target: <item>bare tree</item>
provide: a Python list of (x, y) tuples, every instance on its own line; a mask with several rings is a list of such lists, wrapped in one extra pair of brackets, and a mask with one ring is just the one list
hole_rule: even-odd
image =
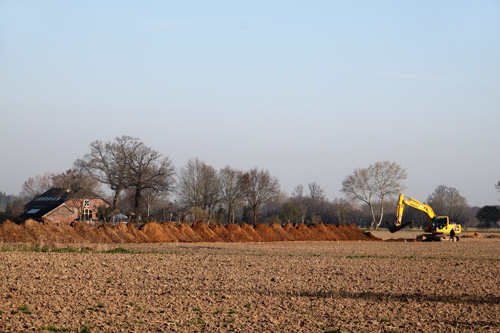
[(308, 185), (310, 192), (309, 196), (313, 202), (319, 200), (324, 199), (324, 191), (320, 186), (320, 185), (315, 182), (312, 182), (308, 184)]
[(52, 180), (53, 174), (47, 173), (43, 175), (38, 175), (33, 178), (31, 177), (23, 183), (22, 188), (20, 195), (24, 200), (29, 201), (33, 199), (53, 187)]
[(199, 220), (203, 216), (209, 224), (213, 217), (214, 211), (221, 198), (221, 188), (220, 179), (215, 169), (201, 161), (197, 157), (189, 160), (185, 167), (181, 168), (177, 189), (177, 193), (181, 202), (186, 205), (192, 208), (195, 220)]
[(304, 195), (304, 188), (302, 184), (299, 184), (299, 185), (295, 187), (291, 197), (290, 200), (293, 204), (298, 207), (300, 220), (303, 225), (305, 222), (308, 210), (307, 198)]
[(325, 213), (325, 209), (327, 205), (327, 200), (325, 199), (324, 190), (320, 186), (320, 185), (315, 182), (312, 182), (308, 184), (309, 191), (309, 195), (304, 198), (304, 201), (307, 207), (308, 215), (308, 220), (313, 223), (317, 222), (322, 220)]
[(182, 205), (187, 206), (194, 208), (194, 218), (196, 221), (198, 217), (197, 214), (198, 209), (201, 205), (201, 192), (203, 167), (204, 163), (197, 158), (191, 158), (187, 163), (180, 171), (177, 189), (177, 193), (179, 198)]
[(241, 171), (233, 169), (227, 166), (219, 171), (219, 175), (221, 190), (221, 200), (226, 204), (228, 211), (228, 218), (227, 223), (234, 223), (234, 214), (235, 206), (244, 199), (244, 198), (241, 186), (241, 178), (243, 174)]
[(114, 192), (114, 196), (112, 206), (114, 208), (118, 206), (121, 193), (132, 185), (129, 182), (130, 178), (127, 175), (129, 165), (138, 148), (144, 144), (137, 138), (133, 138), (129, 136), (123, 136), (121, 137), (116, 137), (114, 141), (104, 143), (100, 141), (95, 141), (90, 144), (91, 151), (82, 158), (75, 161), (74, 166), (79, 169), (85, 172), (100, 182), (107, 185)]
[(150, 190), (156, 193), (165, 193), (169, 191), (173, 183), (174, 168), (170, 159), (161, 155), (160, 153), (141, 143), (134, 149), (134, 153), (129, 156), (126, 172), (126, 183), (135, 189), (134, 202), (135, 217), (136, 221), (141, 221), (140, 211), (141, 201), (141, 196), (144, 190)]
[(304, 185), (300, 184), (294, 188), (294, 192), (292, 194), (292, 198), (301, 199), (303, 198), (303, 186)]
[(216, 206), (219, 202), (221, 197), (221, 191), (220, 180), (218, 176), (217, 171), (211, 166), (203, 164), (200, 182), (201, 184), (201, 208), (207, 211), (208, 217), (207, 224), (210, 224), (214, 210)]
[(456, 221), (463, 220), (467, 212), (468, 208), (467, 200), (462, 196), (456, 188), (439, 185), (434, 191), (427, 199), (427, 202), (433, 209), (438, 215), (444, 215), (449, 217), (451, 221)]
[(258, 168), (254, 168), (243, 174), (241, 183), (244, 195), (249, 206), (253, 213), (254, 226), (256, 225), (258, 212), (261, 205), (273, 199), (280, 191), (280, 187), (278, 179), (270, 175), (269, 171), (265, 170), (259, 170)]
[(298, 209), (299, 207), (299, 212), (302, 225), (303, 223), (304, 225), (305, 221), (308, 207), (304, 204), (299, 204)]
[[(159, 188), (150, 187), (150, 188), (145, 189), (141, 195), (141, 198), (142, 202), (146, 207), (146, 220), (149, 221), (151, 216), (151, 211), (153, 207), (154, 207), (156, 203), (167, 196), (167, 193), (163, 191)], [(162, 215), (163, 220), (165, 219)]]
[[(372, 217), (370, 228), (378, 228), (383, 221), (384, 209), (387, 200), (391, 199), (402, 191), (404, 187), (401, 182), (408, 177), (405, 169), (394, 162), (385, 161), (383, 162), (378, 162), (366, 168), (355, 169), (353, 174), (346, 176), (342, 183), (341, 191), (348, 198), (354, 201), (361, 201), (368, 204)], [(379, 206), (380, 217), (378, 222), (376, 222), (374, 207), (375, 205)]]

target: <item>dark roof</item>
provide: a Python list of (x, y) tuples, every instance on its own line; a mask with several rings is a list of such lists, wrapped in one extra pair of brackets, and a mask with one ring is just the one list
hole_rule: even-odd
[(38, 196), (29, 202), (25, 206), (25, 212), (20, 217), (20, 219), (28, 219), (30, 218), (35, 219), (40, 218), (64, 203), (69, 199), (69, 194), (67, 190), (60, 188), (53, 188)]

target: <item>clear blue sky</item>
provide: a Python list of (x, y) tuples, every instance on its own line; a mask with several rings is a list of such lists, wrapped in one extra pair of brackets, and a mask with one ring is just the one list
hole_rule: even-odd
[(62, 1), (0, 1), (0, 138), (2, 145), (0, 176), (0, 191), (18, 195), (24, 181), (39, 174), (64, 171), (88, 151), (90, 142), (125, 135), (137, 136), (148, 145), (171, 158), (177, 168), (184, 166), (190, 157), (196, 157), (219, 169), (227, 165), (244, 170), (257, 166), (278, 177), (284, 191), (291, 194), (296, 185), (317, 182), (331, 200), (340, 196), (341, 181), (356, 168), (387, 160), (399, 163), (408, 170), (406, 194), (423, 201), (439, 184), (457, 188), (472, 206), (499, 204), (500, 194), (493, 186), (500, 178), (500, 0), (458, 1)]

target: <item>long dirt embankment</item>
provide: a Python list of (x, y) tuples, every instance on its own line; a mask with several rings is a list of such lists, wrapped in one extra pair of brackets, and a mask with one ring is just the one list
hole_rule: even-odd
[(147, 223), (137, 228), (130, 224), (120, 223), (116, 225), (103, 224), (97, 227), (91, 227), (78, 221), (68, 225), (58, 225), (48, 222), (42, 223), (30, 220), (21, 224), (7, 221), (0, 225), (0, 242), (13, 243), (13, 242), (34, 243), (42, 241), (64, 243), (137, 243), (202, 242), (261, 242), (298, 241), (361, 241), (380, 240), (369, 233), (365, 233), (353, 224), (336, 226), (322, 223), (317, 223), (307, 226), (303, 224), (293, 224), (288, 223), (282, 226), (276, 223), (270, 225), (258, 224), (255, 227), (244, 223), (240, 225), (229, 224), (225, 226), (217, 224), (208, 226), (203, 222), (197, 222), (191, 226), (185, 223), (180, 224), (170, 223), (157, 223), (153, 222)]

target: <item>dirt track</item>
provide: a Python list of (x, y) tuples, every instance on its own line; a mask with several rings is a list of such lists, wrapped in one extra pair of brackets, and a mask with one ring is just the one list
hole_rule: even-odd
[[(0, 252), (0, 326), (6, 331), (40, 331), (44, 328), (65, 329), (76, 332), (87, 326), (92, 332), (201, 331), (271, 332), (396, 331), (404, 332), (425, 331), (500, 331), (500, 269), (499, 239), (467, 239), (456, 243), (310, 242), (261, 243), (129, 244), (123, 246), (136, 253), (45, 253), (12, 251)], [(96, 250), (108, 250), (118, 246), (111, 244), (90, 245)]]

